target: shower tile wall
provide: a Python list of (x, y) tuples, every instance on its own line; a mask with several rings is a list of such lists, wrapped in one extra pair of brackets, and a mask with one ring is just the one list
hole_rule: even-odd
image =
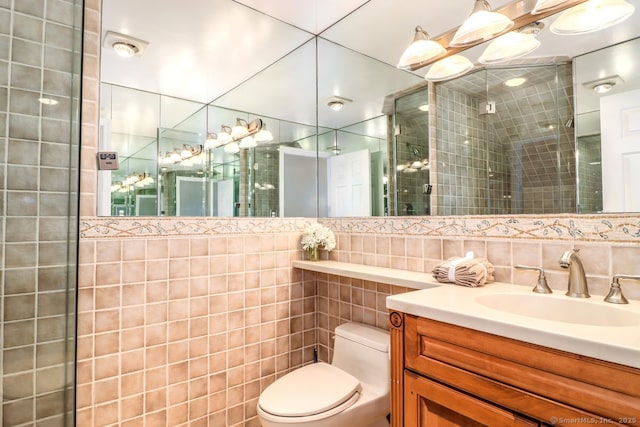
[[(573, 102), (571, 68), (569, 64), (547, 66), (482, 70), (436, 86), (437, 124), (435, 141), (438, 159), (434, 168), (438, 190), (438, 215), (525, 213), (547, 214), (575, 211), (575, 153), (572, 127), (565, 127), (564, 123), (573, 117)], [(528, 80), (522, 87), (508, 88), (502, 83), (512, 77), (524, 77)], [(495, 102), (495, 113), (488, 115), (485, 111), (487, 101)]]
[[(0, 247), (1, 275), (1, 320), (0, 383), (2, 398), (0, 422), (3, 426), (36, 425), (73, 426), (73, 385), (75, 281), (75, 252), (77, 232), (77, 167), (69, 163), (78, 161), (78, 111), (80, 64), (79, 47), (82, 8), (73, 1), (60, 0), (38, 1), (6, 1), (0, 1), (0, 155), (0, 173), (2, 240)], [(38, 103), (39, 97), (58, 101), (55, 105)]]
[(580, 136), (577, 141), (580, 154), (580, 160), (578, 166), (578, 173), (580, 181), (579, 192), (579, 212), (599, 212), (603, 210), (602, 187), (601, 148), (601, 136), (599, 135)]
[(252, 216), (261, 217), (279, 216), (279, 152), (273, 149), (266, 149), (258, 148), (254, 150), (254, 161), (252, 170), (253, 176), (253, 187), (252, 194), (253, 198), (252, 207)]
[[(480, 101), (462, 92), (443, 85), (436, 85), (437, 124), (436, 148), (438, 159), (434, 167), (438, 192), (438, 215), (482, 214), (493, 213), (493, 209), (489, 210), (487, 201), (488, 155), (487, 148), (492, 145), (489, 137), (486, 120), (479, 113)], [(493, 163), (496, 170), (502, 169), (500, 165)]]
[(430, 211), (429, 195), (424, 194), (424, 185), (429, 183), (429, 170), (417, 171), (409, 167), (413, 162), (422, 161), (429, 158), (429, 124), (427, 112), (419, 110), (419, 106), (428, 104), (427, 89), (418, 92), (399, 99), (396, 104), (395, 125), (400, 127), (400, 134), (395, 136), (395, 147), (396, 165), (401, 165), (406, 168), (401, 171), (396, 171), (397, 205), (397, 213), (392, 212), (391, 215), (428, 215)]

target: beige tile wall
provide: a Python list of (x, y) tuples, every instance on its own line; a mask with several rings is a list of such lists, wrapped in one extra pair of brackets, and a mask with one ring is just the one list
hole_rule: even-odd
[(301, 272), (291, 269), (292, 260), (300, 256), (299, 233), (257, 236), (237, 235), (207, 237), (138, 239), (82, 240), (79, 278), (77, 425), (162, 426), (200, 425), (219, 426), (258, 426), (255, 409), (259, 393), (279, 376), (312, 360), (316, 340), (315, 319), (316, 289), (315, 280), (303, 280)]

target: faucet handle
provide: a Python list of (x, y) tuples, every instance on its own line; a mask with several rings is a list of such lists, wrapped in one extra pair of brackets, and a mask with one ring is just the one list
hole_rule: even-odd
[(535, 270), (539, 272), (538, 278), (538, 282), (532, 291), (536, 293), (547, 294), (552, 293), (552, 290), (549, 288), (543, 268), (539, 267), (530, 266), (522, 265), (516, 265), (515, 268), (522, 269)]
[(631, 275), (617, 274), (613, 276), (608, 295), (603, 300), (610, 303), (621, 304), (628, 304), (628, 300), (624, 297), (619, 281), (621, 279), (627, 279), (640, 280), (640, 275)]

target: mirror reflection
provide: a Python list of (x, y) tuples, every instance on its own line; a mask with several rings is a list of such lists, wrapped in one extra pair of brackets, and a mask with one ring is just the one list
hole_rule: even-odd
[[(429, 67), (407, 72), (395, 67), (413, 27), (417, 10), (425, 7), (409, 1), (415, 12), (399, 11), (377, 2), (367, 2), (355, 11), (330, 10), (343, 20), (327, 17), (327, 28), (292, 26), (275, 9), (263, 13), (240, 2), (217, 1), (186, 11), (161, 1), (158, 26), (175, 15), (190, 19), (170, 22), (177, 32), (200, 34), (201, 39), (178, 41), (144, 21), (142, 9), (128, 7), (123, 0), (104, 4), (103, 28), (114, 31), (136, 28), (139, 38), (150, 41), (143, 56), (123, 60), (104, 45), (102, 60), (101, 115), (101, 150), (119, 152), (120, 170), (99, 172), (99, 215), (224, 216), (279, 216), (460, 215), (640, 211), (629, 183), (634, 182), (637, 160), (633, 150), (623, 147), (615, 159), (603, 158), (600, 108), (609, 96), (637, 89), (634, 82), (638, 49), (618, 42), (636, 37), (635, 15), (616, 29), (595, 35), (560, 37), (548, 31), (552, 18), (542, 18), (541, 48), (533, 55), (485, 68), (480, 65), (466, 75), (428, 85), (423, 78)], [(248, 125), (258, 119), (273, 136), (272, 140), (232, 151), (216, 142), (223, 126), (232, 128), (239, 119)], [(264, 32), (264, 39), (227, 31), (235, 25), (250, 25)], [(611, 93), (595, 93), (588, 85), (616, 75)], [(430, 33), (443, 34), (461, 22), (444, 20), (428, 26)], [(636, 116), (630, 113), (625, 123), (628, 136), (623, 145), (634, 139)], [(206, 26), (198, 14), (209, 17), (215, 9), (217, 26), (206, 23), (207, 39), (195, 30)], [(367, 27), (385, 28), (364, 41), (355, 30)], [(488, 43), (464, 52), (476, 64)], [(378, 21), (382, 12), (397, 19), (392, 30)], [(609, 202), (602, 188), (621, 188), (611, 196), (617, 201)], [(605, 168), (609, 165), (623, 175), (611, 179)], [(508, 80), (522, 81), (519, 85), (508, 86)], [(222, 42), (238, 46), (231, 51)]]

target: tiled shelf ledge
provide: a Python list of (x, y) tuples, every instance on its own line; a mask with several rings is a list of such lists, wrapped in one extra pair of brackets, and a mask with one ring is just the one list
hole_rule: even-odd
[(370, 281), (414, 289), (426, 289), (435, 287), (440, 285), (435, 280), (430, 273), (425, 273), (396, 269), (357, 264), (328, 260), (312, 261), (302, 260), (293, 261), (293, 267), (304, 270)]

